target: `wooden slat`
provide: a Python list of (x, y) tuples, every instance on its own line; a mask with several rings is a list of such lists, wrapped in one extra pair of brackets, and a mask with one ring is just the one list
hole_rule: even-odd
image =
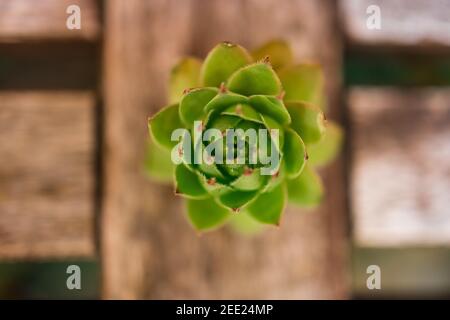
[(0, 44), (0, 89), (5, 90), (92, 90), (97, 86), (99, 74), (98, 61), (98, 47), (97, 43), (76, 41), (78, 42), (48, 42), (36, 44), (32, 42)]
[(102, 222), (102, 238), (103, 294), (107, 298), (333, 298), (346, 296), (346, 287), (344, 273), (346, 250), (344, 238), (345, 210), (341, 161), (324, 172), (328, 193), (328, 201), (318, 210), (309, 213), (291, 207), (284, 215), (281, 228), (268, 230), (259, 236), (249, 238), (224, 229), (198, 237), (185, 218), (183, 206), (179, 198), (174, 198), (172, 187), (165, 187), (147, 180), (142, 170), (147, 136), (147, 117), (166, 104), (165, 94), (169, 70), (181, 56), (193, 52), (202, 56), (219, 41), (230, 40), (250, 47), (274, 37), (285, 37), (293, 43), (297, 58), (323, 61), (326, 70), (333, 115), (339, 115), (337, 94), (339, 86), (340, 48), (334, 25), (332, 2), (312, 0), (267, 1), (212, 1), (112, 0), (106, 2), (104, 83), (105, 87), (105, 177)]
[[(13, 0), (0, 0), (0, 42), (9, 42), (35, 40), (64, 39), (81, 39), (91, 41), (97, 39), (99, 35), (100, 23), (99, 21), (100, 17), (97, 0)], [(78, 5), (81, 10), (81, 29), (69, 30), (66, 26), (66, 21), (69, 16), (66, 12), (68, 5)]]
[(352, 169), (351, 190), (355, 237), (358, 244), (362, 246), (442, 245), (450, 245), (450, 118), (450, 89), (421, 89), (405, 91), (394, 89), (357, 88), (350, 92), (348, 103), (350, 108), (351, 122)]
[[(384, 46), (389, 47), (394, 46), (407, 47), (438, 48), (436, 47), (450, 48), (450, 5), (449, 0), (339, 0), (341, 16), (341, 20), (343, 24), (345, 33), (353, 45), (364, 46)], [(381, 16), (381, 29), (368, 29), (366, 25), (366, 21), (371, 14), (366, 13), (367, 8), (371, 5), (375, 5), (380, 8)]]
[(91, 256), (94, 252), (93, 230), (94, 220), (94, 114), (95, 100), (92, 94), (85, 92), (0, 92), (0, 258), (40, 258), (77, 256)]

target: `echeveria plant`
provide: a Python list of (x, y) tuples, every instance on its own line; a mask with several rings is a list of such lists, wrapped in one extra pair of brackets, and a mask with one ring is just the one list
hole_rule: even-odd
[(339, 152), (342, 139), (342, 130), (335, 122), (326, 121), (323, 111), (326, 101), (324, 94), (324, 80), (320, 66), (316, 64), (293, 64), (291, 49), (285, 41), (274, 40), (250, 53), (241, 46), (225, 42), (219, 44), (211, 50), (204, 61), (189, 57), (184, 59), (172, 70), (169, 87), (169, 104), (148, 120), (152, 140), (147, 155), (146, 164), (147, 172), (154, 178), (174, 180), (176, 193), (186, 199), (187, 216), (194, 228), (200, 231), (213, 229), (233, 220), (233, 225), (245, 232), (253, 223), (278, 225), (287, 202), (304, 207), (318, 206), (323, 197), (324, 192), (320, 176), (314, 171), (315, 167), (328, 164)]

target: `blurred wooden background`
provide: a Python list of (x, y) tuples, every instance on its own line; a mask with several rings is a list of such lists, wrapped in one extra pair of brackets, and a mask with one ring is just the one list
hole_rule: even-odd
[[(448, 88), (351, 88), (347, 93), (342, 90), (342, 46), (378, 52), (416, 50), (441, 54), (449, 51), (449, 24), (450, 8), (447, 1), (407, 1), (253, 0), (222, 1), (218, 0), (105, 0), (0, 0), (0, 231), (0, 259), (9, 260), (86, 257), (101, 257), (102, 295), (106, 298), (344, 298), (349, 296), (349, 219), (356, 245), (376, 247), (395, 247), (413, 245), (449, 246), (450, 204), (449, 130), (450, 111)], [(322, 172), (328, 193), (326, 202), (314, 212), (289, 208), (281, 228), (247, 239), (226, 229), (197, 238), (183, 216), (181, 202), (173, 197), (171, 188), (147, 181), (142, 166), (147, 136), (147, 118), (166, 103), (164, 94), (169, 70), (178, 59), (187, 54), (202, 57), (219, 41), (228, 40), (252, 47), (274, 37), (285, 37), (293, 46), (297, 60), (316, 60), (324, 65), (330, 106), (329, 116), (347, 125), (347, 147), (341, 158), (331, 167)], [(382, 30), (368, 30), (366, 26), (366, 8), (371, 4), (379, 5), (382, 11)], [(67, 30), (66, 25), (66, 7), (73, 4), (81, 6), (82, 30)], [(420, 32), (410, 32), (415, 21), (422, 21)]]

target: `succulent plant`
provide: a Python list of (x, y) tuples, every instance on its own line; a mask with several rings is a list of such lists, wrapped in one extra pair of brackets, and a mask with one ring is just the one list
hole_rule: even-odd
[[(149, 119), (150, 143), (146, 157), (146, 168), (149, 175), (162, 181), (174, 180), (176, 193), (186, 198), (187, 217), (195, 229), (201, 231), (210, 230), (229, 222), (239, 230), (246, 232), (261, 224), (278, 225), (287, 202), (304, 207), (314, 207), (322, 201), (324, 191), (320, 177), (314, 169), (329, 163), (338, 154), (344, 133), (337, 123), (326, 121), (323, 111), (325, 107), (324, 80), (320, 66), (316, 64), (294, 64), (290, 47), (284, 40), (274, 40), (249, 53), (246, 49), (238, 45), (225, 42), (219, 44), (211, 50), (203, 62), (193, 57), (185, 58), (172, 69), (169, 86), (169, 104)], [(244, 134), (239, 150), (242, 161), (227, 162), (225, 155), (231, 146), (236, 146), (236, 139), (229, 145), (226, 139), (230, 129), (242, 129), (241, 133), (251, 129), (269, 133), (266, 143), (260, 135), (256, 140)], [(213, 153), (212, 161), (193, 161), (203, 158), (196, 147), (206, 147), (216, 145), (224, 148), (224, 153)], [(214, 128), (220, 136), (194, 138), (197, 131), (202, 131)], [(276, 165), (269, 168), (268, 155), (276, 155)], [(173, 134), (178, 129), (185, 129), (189, 134), (180, 135), (175, 140)], [(237, 158), (236, 151), (231, 151), (231, 158)], [(173, 163), (174, 156), (178, 159), (177, 164)], [(261, 156), (256, 161), (254, 154)]]

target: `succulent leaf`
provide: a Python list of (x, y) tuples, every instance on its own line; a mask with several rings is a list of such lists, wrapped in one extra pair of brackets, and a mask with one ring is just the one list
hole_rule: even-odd
[(269, 56), (271, 64), (275, 71), (276, 70), (288, 66), (292, 63), (293, 57), (292, 51), (289, 44), (285, 41), (280, 39), (276, 39), (268, 42), (253, 51), (252, 55), (255, 61), (261, 60)]
[(279, 138), (280, 146), (281, 148), (284, 144), (284, 130), (285, 130), (282, 125), (281, 125), (270, 117), (266, 115), (261, 115), (264, 124), (269, 131), (273, 129), (274, 129), (278, 130), (279, 134)]
[(179, 111), (180, 113), (180, 119), (182, 120), (186, 127), (191, 127), (195, 120), (203, 120), (206, 115), (205, 106), (219, 93), (217, 88), (204, 87), (206, 88), (201, 88), (195, 89), (191, 91), (184, 95), (180, 103)]
[(319, 108), (307, 103), (296, 101), (294, 102), (286, 102), (286, 106), (292, 120), (291, 126), (300, 136), (306, 145), (307, 144), (316, 143), (321, 140), (325, 132), (325, 118), (323, 112)]
[(175, 167), (171, 160), (170, 152), (166, 149), (153, 142), (151, 138), (149, 139), (145, 154), (144, 167), (146, 173), (152, 178), (157, 181), (162, 182), (172, 182)]
[(246, 205), (258, 195), (258, 190), (245, 191), (237, 190), (229, 190), (223, 193), (218, 198), (219, 203), (233, 210), (234, 211), (238, 211)]
[(229, 221), (231, 228), (235, 231), (241, 234), (249, 235), (256, 235), (262, 231), (265, 225), (259, 222), (251, 216), (245, 209), (237, 214), (232, 215)]
[(208, 197), (208, 193), (203, 186), (200, 181), (198, 174), (192, 171), (184, 164), (181, 164), (176, 167), (175, 172), (176, 188), (176, 192), (181, 194), (186, 197), (194, 198), (195, 199), (199, 199)]
[(280, 80), (270, 65), (264, 62), (257, 63), (246, 66), (238, 70), (232, 74), (228, 81), (228, 87), (230, 91), (247, 96), (262, 94), (263, 95), (278, 95), (281, 91), (281, 84)]
[(234, 106), (237, 104), (242, 104), (247, 103), (248, 99), (248, 98), (242, 95), (237, 94), (233, 93), (221, 93), (215, 97), (207, 104), (205, 108), (205, 112), (210, 113), (210, 112), (219, 113), (229, 107)]
[(222, 115), (231, 115), (240, 117), (242, 119), (263, 123), (262, 120), (261, 115), (250, 106), (251, 105), (245, 104), (237, 104), (229, 107), (225, 109), (222, 113)]
[(340, 151), (342, 147), (343, 139), (343, 130), (336, 122), (330, 121), (327, 123), (327, 127), (326, 131), (322, 140), (315, 144), (312, 144), (308, 147), (309, 163), (314, 166), (325, 166), (329, 164), (336, 158)]
[(252, 59), (246, 49), (238, 45), (227, 42), (224, 42), (219, 44), (210, 51), (203, 64), (201, 71), (201, 83), (205, 86), (219, 87), (220, 83), (226, 82), (233, 72), (250, 63), (251, 63)]
[(254, 95), (249, 98), (249, 102), (257, 111), (270, 117), (274, 119), (283, 125), (288, 124), (292, 121), (289, 113), (284, 104), (281, 100), (273, 96), (259, 95)]
[(305, 146), (301, 138), (295, 131), (291, 129), (287, 129), (285, 132), (285, 142), (283, 148), (285, 164), (285, 170), (287, 177), (291, 179), (296, 177), (300, 175), (305, 165), (307, 156)]
[(219, 205), (215, 202), (213, 198), (208, 198), (204, 199), (186, 199), (187, 205), (187, 211), (188, 217), (191, 223), (196, 230), (201, 231), (206, 231), (211, 230), (220, 226), (225, 223), (230, 216), (230, 212), (225, 208)]
[(301, 174), (296, 178), (292, 180), (287, 181), (289, 200), (292, 204), (298, 205), (304, 207), (314, 207), (320, 204), (323, 198), (324, 194), (324, 188), (320, 176), (308, 165), (306, 165)]
[(175, 104), (162, 108), (156, 115), (149, 119), (148, 123), (150, 132), (155, 142), (159, 144), (163, 147), (170, 149), (178, 143), (175, 141), (171, 141), (171, 136), (173, 131), (180, 128), (185, 128), (179, 117), (179, 104)]
[(280, 184), (275, 188), (270, 191), (260, 194), (257, 199), (248, 205), (247, 210), (251, 216), (260, 222), (268, 224), (279, 225), (282, 213), (284, 209), (286, 202), (286, 187), (284, 184)]
[(324, 85), (323, 73), (320, 65), (314, 64), (301, 64), (281, 70), (280, 69), (279, 76), (285, 91), (284, 101), (303, 101), (318, 105), (322, 104)]
[(169, 104), (173, 104), (179, 102), (183, 96), (184, 89), (192, 88), (200, 86), (200, 70), (202, 63), (198, 58), (188, 57), (181, 60), (172, 70), (170, 75), (169, 84)]
[(269, 180), (270, 176), (264, 175), (261, 174), (260, 169), (255, 169), (253, 170), (249, 170), (248, 173), (243, 173), (241, 176), (231, 183), (231, 186), (236, 189), (245, 191), (246, 190), (257, 190), (262, 188)]

